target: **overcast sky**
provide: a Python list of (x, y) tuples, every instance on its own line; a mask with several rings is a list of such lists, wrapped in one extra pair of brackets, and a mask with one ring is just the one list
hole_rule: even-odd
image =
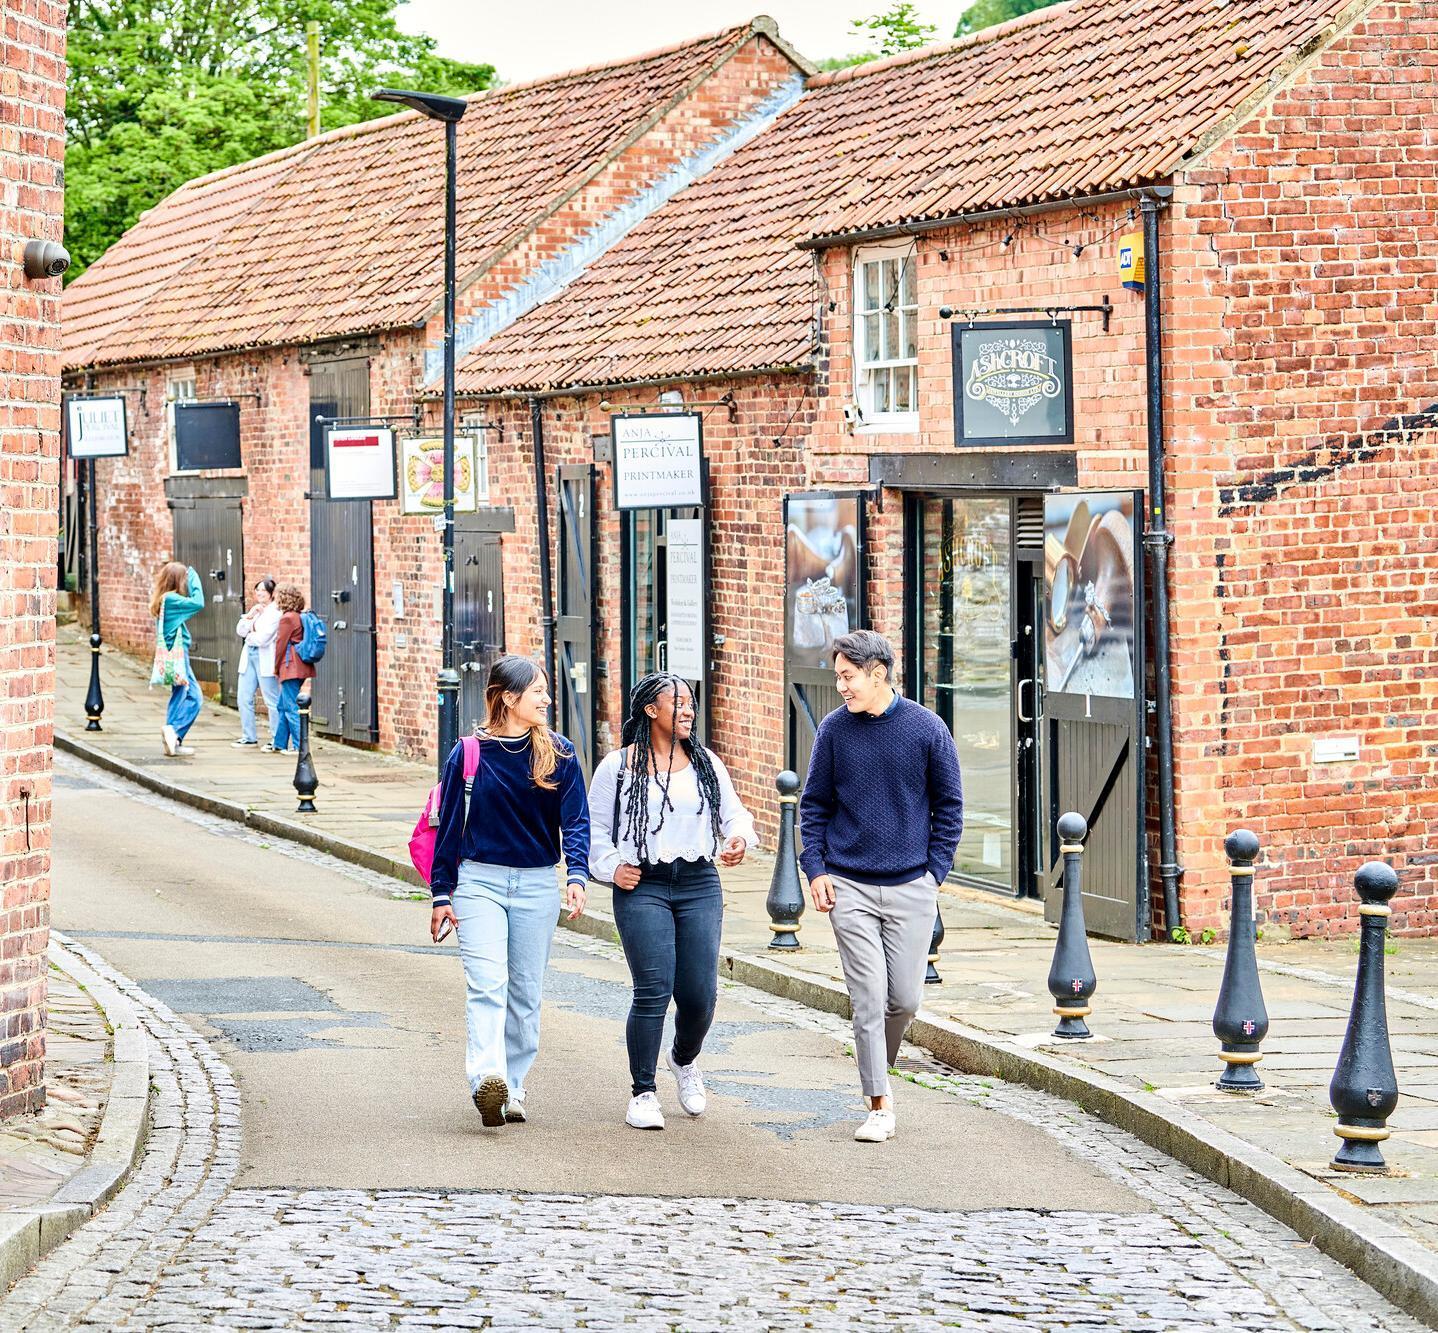
[[(850, 34), (848, 21), (886, 10), (888, 0), (698, 0), (686, 5), (667, 0), (433, 0), (409, 0), (399, 9), (402, 27), (436, 37), (441, 54), (454, 58), (492, 63), (506, 82), (517, 82), (578, 67), (626, 57), (748, 20), (761, 12), (774, 16), (784, 37), (812, 60), (847, 54), (865, 45)], [(949, 39), (968, 0), (920, 0), (916, 7), (925, 20), (937, 26), (936, 40)]]

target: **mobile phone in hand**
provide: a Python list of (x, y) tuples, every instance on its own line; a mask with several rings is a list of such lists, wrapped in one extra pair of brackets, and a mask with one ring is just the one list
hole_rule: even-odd
[(453, 931), (455, 923), (454, 918), (450, 917), (446, 917), (442, 923), (438, 934), (435, 939), (436, 943), (443, 942), (448, 935)]

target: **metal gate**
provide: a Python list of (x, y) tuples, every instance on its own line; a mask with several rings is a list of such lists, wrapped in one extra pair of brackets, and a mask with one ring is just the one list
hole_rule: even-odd
[(236, 705), (241, 642), (234, 630), (243, 611), (246, 586), (244, 573), (241, 502), (248, 485), (243, 479), (171, 478), (166, 481), (167, 501), (173, 515), (173, 558), (197, 570), (206, 596), (206, 607), (188, 622), (192, 639), (191, 660), (197, 681), (218, 685), (221, 704)]
[(1142, 492), (1072, 494), (1045, 497), (1044, 647), (1037, 715), (1042, 753), (1046, 844), (1045, 919), (1057, 921), (1062, 900), (1062, 864), (1055, 824), (1062, 813), (1075, 810), (1088, 822), (1083, 879), (1086, 926), (1091, 933), (1126, 939), (1150, 937), (1144, 813), (1144, 603), (1142, 545)]
[(593, 674), (594, 611), (596, 599), (594, 488), (594, 468), (586, 464), (557, 468), (559, 501), (556, 647), (558, 679), (552, 683), (560, 731), (573, 742), (587, 781), (597, 762), (595, 729), (596, 713)]
[(319, 733), (371, 744), (378, 740), (378, 707), (376, 695), (376, 628), (372, 518), (370, 501), (326, 501), (324, 435), (315, 417), (363, 417), (369, 413), (369, 361), (365, 358), (312, 363), (310, 377), (311, 608), (328, 624), (329, 644), (313, 686), (312, 723)]
[(505, 650), (502, 547), (501, 530), (513, 531), (513, 510), (492, 510), (480, 514), (456, 516), (455, 561), (454, 633), (458, 669), (461, 677), (458, 727), (462, 736), (485, 720), (485, 691), (490, 669)]

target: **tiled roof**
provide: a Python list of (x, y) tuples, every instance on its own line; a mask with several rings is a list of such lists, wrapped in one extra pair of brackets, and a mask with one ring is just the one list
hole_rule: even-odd
[(1130, 0), (1072, 0), (953, 44), (813, 78), (804, 97), (774, 125), (652, 215), (559, 295), (463, 359), (458, 388), (469, 394), (622, 383), (643, 379), (730, 373), (809, 362), (817, 301), (812, 256), (795, 247), (815, 237), (1161, 181), (1323, 35), (1354, 0)]
[[(407, 112), (346, 128), (188, 183), (150, 210), (63, 294), (63, 331), (66, 367), (188, 356), (257, 345), (303, 342), (420, 322), (440, 296), (442, 276), (436, 239), (443, 226), (443, 127)], [(748, 24), (636, 59), (474, 95), (459, 128), (459, 274), (473, 271), (506, 242), (542, 218), (656, 114), (752, 37), (757, 25)]]

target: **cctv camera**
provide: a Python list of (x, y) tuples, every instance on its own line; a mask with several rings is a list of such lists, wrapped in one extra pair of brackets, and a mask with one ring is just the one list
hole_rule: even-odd
[(71, 262), (70, 253), (61, 245), (52, 241), (33, 240), (26, 243), (24, 254), (24, 270), (27, 278), (38, 279), (59, 277), (65, 273)]
[(862, 411), (856, 403), (848, 403), (843, 406), (843, 415), (845, 422), (852, 426), (862, 421), (863, 417)]

